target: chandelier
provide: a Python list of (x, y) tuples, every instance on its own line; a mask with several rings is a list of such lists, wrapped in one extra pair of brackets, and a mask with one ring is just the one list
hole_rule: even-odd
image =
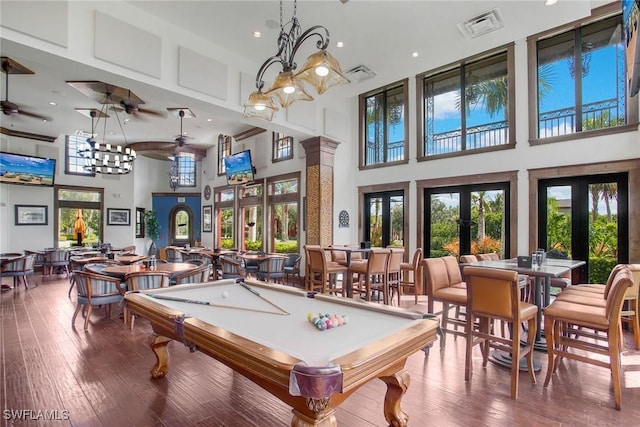
[[(293, 18), (287, 23), (283, 24), (282, 0), (280, 0), (280, 33), (277, 41), (278, 45), (277, 53), (266, 60), (259, 69), (256, 78), (256, 86), (257, 90), (250, 94), (248, 101), (244, 107), (243, 118), (255, 117), (271, 121), (275, 113), (280, 107), (287, 108), (294, 102), (299, 100), (312, 101), (313, 97), (305, 90), (305, 84), (311, 85), (319, 94), (323, 94), (326, 90), (335, 85), (349, 83), (348, 79), (344, 76), (337, 60), (326, 51), (330, 39), (328, 30), (320, 25), (316, 25), (301, 33), (301, 26), (296, 16), (297, 0), (294, 0)], [(319, 38), (315, 46), (320, 50), (309, 56), (301, 70), (294, 74), (297, 67), (295, 56), (298, 50), (304, 42), (313, 37)], [(263, 78), (266, 71), (277, 62), (282, 68), (271, 87), (263, 93), (264, 83)]]
[[(108, 106), (114, 106), (110, 101), (109, 95), (107, 95), (107, 100), (103, 105), (101, 110), (92, 109), (89, 112), (92, 122), (91, 136), (86, 141), (88, 147), (78, 150), (78, 154), (85, 159), (84, 169), (91, 172), (96, 173), (116, 175), (127, 174), (132, 171), (133, 162), (136, 158), (136, 151), (127, 147), (115, 144), (107, 143), (105, 139), (107, 128), (107, 120), (110, 116), (105, 112)], [(104, 118), (103, 123), (103, 142), (98, 142), (94, 139), (96, 135), (96, 128), (101, 118)], [(110, 108), (114, 112), (120, 129), (126, 144), (126, 137), (116, 108)]]
[(172, 161), (170, 170), (167, 174), (169, 177), (169, 185), (171, 189), (175, 192), (179, 184), (179, 154), (174, 154)]

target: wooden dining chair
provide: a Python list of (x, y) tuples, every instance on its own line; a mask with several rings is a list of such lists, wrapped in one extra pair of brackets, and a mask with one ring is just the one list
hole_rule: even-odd
[(342, 275), (343, 281), (348, 273), (348, 268), (337, 263), (330, 263), (324, 249), (318, 245), (305, 245), (305, 249), (307, 257), (306, 278), (305, 278), (307, 290), (314, 292), (327, 293), (343, 293), (344, 288), (339, 289), (337, 285), (338, 281), (338, 275)]
[(284, 267), (285, 267), (286, 256), (272, 255), (260, 261), (257, 272), (255, 273), (258, 280), (269, 282), (283, 283), (285, 275)]
[(89, 320), (94, 306), (105, 306), (107, 317), (110, 315), (110, 308), (111, 304), (123, 301), (121, 280), (118, 278), (96, 274), (85, 271), (76, 271), (75, 277), (77, 296), (77, 305), (72, 320), (72, 327), (75, 328), (75, 319), (82, 308), (85, 317), (84, 330), (88, 329)]
[(388, 283), (388, 278), (389, 260), (391, 256), (391, 249), (372, 249), (369, 254), (366, 264), (358, 264), (351, 267), (351, 273), (355, 275), (356, 279), (353, 283), (353, 294), (357, 293), (364, 297), (365, 301), (371, 301), (374, 290), (377, 296), (382, 294), (382, 300), (384, 304), (389, 304), (390, 299)]
[(175, 277), (175, 284), (178, 285), (190, 283), (204, 283), (209, 281), (212, 269), (212, 264), (203, 264), (193, 269), (180, 274)]
[(422, 267), (421, 262), (423, 258), (421, 253), (423, 253), (421, 248), (416, 248), (413, 255), (411, 262), (404, 262), (400, 264), (401, 272), (401, 279), (397, 289), (391, 288), (392, 293), (391, 298), (393, 299), (394, 289), (398, 295), (398, 301), (400, 297), (407, 288), (412, 290), (415, 298), (416, 305), (418, 301), (418, 295), (422, 293)]
[[(394, 292), (398, 292), (401, 280), (402, 280), (401, 273), (401, 268), (404, 258), (404, 253), (405, 251), (403, 247), (389, 247), (391, 253), (389, 257), (387, 271), (387, 304), (391, 304), (393, 299)], [(400, 299), (398, 296), (398, 304), (400, 303)]]
[[(517, 272), (513, 271), (469, 266), (465, 266), (463, 272), (466, 282), (467, 301), (466, 322), (466, 339), (465, 380), (470, 382), (473, 370), (472, 354), (473, 347), (479, 344), (483, 358), (483, 368), (487, 365), (489, 354), (491, 348), (511, 353), (511, 398), (517, 399), (518, 393), (520, 358), (526, 358), (529, 375), (532, 383), (536, 383), (533, 361), (533, 347), (536, 335), (538, 306), (520, 301), (519, 290), (520, 286)], [(511, 336), (503, 336), (496, 334), (498, 328), (494, 328), (494, 320), (500, 320), (511, 325)], [(527, 334), (526, 345), (521, 346), (522, 327), (521, 322), (527, 322)], [(474, 327), (478, 319), (478, 328)]]
[[(120, 287), (121, 293), (124, 297), (124, 293), (130, 291), (136, 291), (160, 288), (169, 286), (171, 278), (170, 272), (144, 270), (146, 271), (142, 271), (129, 273), (125, 275), (125, 288)], [(135, 313), (130, 313), (126, 304), (125, 305), (123, 311), (123, 320), (125, 324), (129, 321), (130, 330), (133, 328), (135, 317)]]
[[(612, 378), (614, 394), (614, 405), (616, 409), (621, 410), (621, 365), (620, 354), (622, 345), (621, 341), (620, 318), (625, 294), (627, 290), (634, 285), (632, 273), (625, 265), (617, 269), (606, 292), (605, 302), (604, 306), (598, 306), (572, 301), (556, 299), (544, 310), (544, 326), (547, 345), (548, 363), (548, 368), (544, 386), (548, 386), (562, 359), (566, 358), (606, 368), (610, 370)], [(585, 330), (594, 331), (597, 335), (586, 332)]]

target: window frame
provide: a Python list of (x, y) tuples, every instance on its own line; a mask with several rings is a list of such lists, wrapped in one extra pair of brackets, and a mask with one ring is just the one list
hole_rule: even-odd
[[(417, 161), (420, 162), (452, 157), (456, 157), (515, 148), (516, 144), (516, 111), (515, 88), (515, 51), (514, 42), (492, 49), (417, 75), (416, 80), (417, 104)], [(434, 155), (426, 155), (425, 150), (425, 111), (424, 107), (425, 99), (425, 80), (447, 72), (458, 70), (462, 72), (464, 66), (472, 64), (502, 53), (506, 54), (508, 91), (507, 120), (508, 138), (507, 143), (493, 146), (471, 149), (466, 149), (459, 151)], [(462, 127), (466, 126), (463, 119)], [(461, 77), (461, 83), (465, 79)]]
[[(272, 163), (276, 163), (281, 161), (293, 159), (294, 155), (294, 139), (292, 136), (288, 136), (283, 133), (273, 131), (272, 134)], [(285, 156), (280, 156), (281, 149), (280, 144), (285, 144), (289, 151), (289, 154)]]
[[(177, 156), (178, 172), (178, 187), (192, 187), (192, 188), (197, 186), (197, 163), (195, 157), (191, 155), (185, 154), (181, 154)], [(188, 184), (189, 180), (191, 180), (192, 184)], [(189, 163), (188, 165), (185, 163)]]
[[(76, 135), (65, 135), (65, 174), (68, 175), (95, 177), (96, 173), (92, 171), (84, 169), (84, 166), (86, 162), (85, 158), (78, 155), (72, 155), (71, 152), (72, 148), (71, 145), (74, 144), (79, 144), (83, 142), (82, 139), (83, 137)], [(71, 171), (71, 165), (81, 168), (82, 172), (75, 171)], [(75, 146), (73, 149), (76, 153), (79, 147)], [(71, 159), (78, 159), (78, 161), (71, 163)], [(74, 142), (70, 141), (74, 138)], [(87, 144), (85, 138), (85, 144), (89, 145)]]
[[(359, 95), (359, 162), (359, 170), (365, 170), (398, 165), (409, 163), (409, 117), (410, 113), (409, 106), (409, 86), (407, 78)], [(404, 105), (404, 124), (403, 128), (404, 138), (404, 145), (403, 159), (394, 161), (387, 161), (380, 163), (366, 165), (366, 100), (371, 97), (402, 86), (403, 101)], [(387, 151), (388, 139), (385, 134), (385, 152)]]
[(218, 169), (217, 176), (224, 176), (226, 172), (226, 166), (225, 168), (224, 158), (232, 154), (232, 137), (221, 133), (218, 137)]
[(638, 129), (639, 118), (637, 96), (630, 97), (627, 85), (625, 85), (625, 96), (627, 124), (621, 126), (576, 132), (569, 134), (544, 138), (538, 138), (538, 90), (537, 67), (537, 42), (543, 39), (549, 38), (578, 29), (602, 20), (618, 15), (622, 16), (622, 7), (621, 2), (616, 2), (592, 9), (590, 16), (584, 19), (571, 22), (561, 26), (539, 33), (532, 35), (527, 38), (529, 111), (528, 115), (529, 135), (528, 143), (532, 146), (581, 139), (634, 131)]

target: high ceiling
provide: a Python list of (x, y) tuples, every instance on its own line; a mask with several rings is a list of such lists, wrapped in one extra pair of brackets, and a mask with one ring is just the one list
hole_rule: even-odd
[[(415, 75), (491, 48), (515, 41), (522, 43), (517, 55), (527, 54), (523, 41), (530, 35), (588, 15), (590, 9), (608, 2), (581, 0), (560, 0), (555, 6), (545, 6), (544, 0), (473, 1), (435, 0), (407, 1), (325, 0), (313, 1), (300, 0), (297, 6), (297, 15), (303, 29), (319, 24), (325, 26), (331, 33), (330, 52), (338, 58), (344, 71), (363, 64), (378, 74), (369, 80), (333, 88), (321, 97), (323, 102), (341, 103), (351, 99), (358, 94)], [(98, 80), (130, 89), (146, 103), (140, 107), (163, 112), (170, 107), (189, 107), (197, 117), (184, 120), (184, 129), (192, 139), (188, 143), (207, 146), (214, 143), (221, 132), (234, 135), (251, 128), (258, 123), (242, 120), (239, 109), (224, 109), (196, 99), (65, 59), (48, 52), (28, 48), (14, 40), (1, 38), (2, 56), (8, 56), (34, 71), (34, 75), (9, 75), (9, 100), (28, 111), (54, 118), (52, 122), (45, 123), (36, 119), (19, 115), (1, 116), (2, 127), (18, 131), (55, 136), (91, 130), (91, 119), (76, 112), (77, 108), (100, 108), (100, 104), (65, 83), (69, 80)], [(188, 31), (237, 55), (254, 66), (240, 70), (253, 76), (264, 60), (275, 53), (279, 24), (279, 3), (273, 0), (251, 1), (186, 1), (130, 1), (143, 16), (154, 15), (160, 20)], [(119, 115), (131, 119), (124, 127), (128, 142), (149, 141), (171, 141), (179, 134), (180, 120), (168, 114), (163, 117), (142, 114), (138, 117)], [(504, 27), (474, 39), (463, 36), (458, 27), (460, 22), (497, 8)], [(293, 1), (284, 1), (283, 17), (286, 24), (293, 12)], [(279, 130), (286, 130), (286, 123), (259, 122), (265, 127), (281, 126)], [(297, 56), (300, 67), (308, 53), (302, 52)], [(263, 33), (261, 38), (252, 37), (255, 30)], [(4, 101), (6, 87), (2, 80), (2, 97)], [(314, 42), (309, 40), (304, 47), (313, 48)], [(336, 41), (343, 41), (344, 47), (336, 48)], [(296, 136), (304, 136), (294, 129), (290, 133)], [(223, 63), (226, 58), (214, 58)]]

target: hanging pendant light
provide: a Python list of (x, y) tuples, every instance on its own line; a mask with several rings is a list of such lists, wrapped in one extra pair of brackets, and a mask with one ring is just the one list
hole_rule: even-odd
[[(283, 108), (288, 108), (294, 101), (312, 101), (313, 97), (305, 90), (304, 83), (308, 84), (314, 87), (319, 94), (323, 94), (326, 90), (335, 85), (349, 83), (349, 80), (345, 77), (337, 60), (326, 51), (330, 39), (328, 30), (320, 25), (314, 26), (303, 32), (296, 15), (298, 1), (294, 0), (293, 18), (286, 24), (283, 23), (282, 0), (280, 0), (280, 33), (278, 39), (278, 49), (275, 55), (267, 59), (259, 69), (256, 78), (256, 86), (257, 90), (250, 94), (249, 99), (244, 106), (243, 117), (247, 118), (256, 117), (271, 121), (278, 109), (276, 102)], [(319, 51), (310, 56), (299, 73), (294, 74), (297, 66), (295, 62), (295, 55), (299, 48), (310, 38), (318, 38), (316, 45)], [(269, 89), (263, 93), (265, 72), (276, 63), (280, 64), (282, 69)]]

